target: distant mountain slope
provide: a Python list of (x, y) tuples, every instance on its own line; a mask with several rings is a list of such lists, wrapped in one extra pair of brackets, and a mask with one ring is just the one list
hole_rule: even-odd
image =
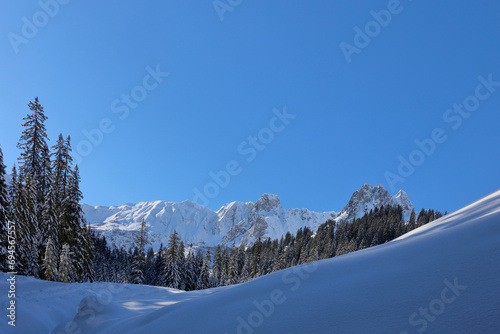
[(158, 201), (107, 207), (82, 205), (87, 221), (91, 223), (94, 229), (104, 234), (109, 241), (116, 245), (129, 245), (140, 226), (143, 217), (150, 226), (149, 236), (154, 249), (158, 249), (161, 242), (166, 246), (169, 236), (176, 230), (184, 242), (190, 244), (213, 246), (221, 243), (229, 245), (233, 243), (251, 244), (261, 237), (279, 238), (288, 232), (294, 233), (301, 227), (309, 227), (315, 229), (324, 222), (337, 216), (335, 212), (316, 213), (305, 209), (285, 209), (281, 206), (278, 196), (265, 194), (255, 203), (249, 202), (245, 203), (233, 202), (225, 205), (216, 212), (193, 202), (187, 201), (177, 203)]
[(315, 231), (318, 226), (330, 219), (341, 219), (350, 220), (361, 217), (366, 210), (384, 205), (402, 205), (408, 218), (413, 206), (405, 193), (401, 190), (394, 198), (381, 186), (376, 187), (364, 184), (362, 188), (354, 193), (346, 207), (338, 215), (335, 211), (319, 213), (304, 209), (284, 209), (277, 195), (265, 194), (255, 202), (233, 202), (224, 205), (216, 212), (191, 201), (185, 201), (178, 203), (160, 201), (150, 202), (143, 202), (110, 207), (82, 205), (87, 221), (91, 223), (94, 229), (105, 235), (108, 241), (115, 245), (129, 247), (139, 227), (143, 217), (150, 226), (149, 237), (154, 249), (158, 249), (160, 243), (167, 244), (169, 235), (177, 231), (184, 242), (188, 244), (211, 246), (219, 244), (231, 245), (232, 243), (248, 245), (254, 243), (259, 237), (277, 239), (289, 232), (295, 234), (299, 228), (307, 227)]

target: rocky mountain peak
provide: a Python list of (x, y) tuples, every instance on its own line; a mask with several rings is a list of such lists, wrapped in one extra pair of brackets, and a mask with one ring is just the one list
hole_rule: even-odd
[(376, 207), (391, 205), (391, 206), (398, 205), (402, 206), (404, 215), (406, 220), (409, 219), (409, 215), (413, 209), (413, 206), (409, 199), (408, 195), (404, 191), (400, 190), (394, 197), (381, 185), (375, 186), (367, 184), (364, 184), (360, 189), (354, 192), (345, 208), (339, 213), (339, 218), (346, 220), (351, 220), (360, 218), (365, 214)]
[(260, 199), (255, 203), (255, 207), (256, 211), (260, 211), (269, 212), (277, 208), (281, 205), (280, 200), (278, 196), (273, 194), (267, 194), (267, 193), (262, 195)]

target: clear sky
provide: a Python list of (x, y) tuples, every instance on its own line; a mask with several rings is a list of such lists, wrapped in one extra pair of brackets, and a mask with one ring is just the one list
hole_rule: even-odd
[(498, 129), (500, 121), (500, 3), (496, 0), (472, 1), (350, 1), (245, 0), (197, 1), (108, 1), (30, 0), (3, 2), (0, 14), (0, 141), (9, 170), (19, 155), (16, 145), (22, 130), (22, 119), (29, 111), (27, 104), (37, 95), (48, 116), (46, 124), (52, 146), (60, 132), (71, 137), (83, 180), (84, 203), (95, 205), (110, 205), (153, 200), (179, 201), (195, 199), (213, 210), (230, 201), (255, 201), (264, 193), (276, 193), (285, 207), (326, 211), (342, 209), (353, 192), (366, 183), (381, 184), (394, 194), (402, 187), (416, 206), (452, 211), (500, 188)]

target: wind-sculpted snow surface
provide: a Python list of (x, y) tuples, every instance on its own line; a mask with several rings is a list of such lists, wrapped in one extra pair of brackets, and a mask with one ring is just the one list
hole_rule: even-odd
[(362, 217), (364, 213), (376, 207), (391, 205), (402, 205), (406, 221), (414, 207), (405, 192), (401, 190), (394, 198), (381, 186), (365, 185), (353, 194), (348, 204), (339, 215), (335, 211), (319, 213), (304, 209), (284, 209), (277, 195), (265, 194), (255, 203), (251, 202), (233, 202), (225, 205), (216, 212), (193, 202), (187, 201), (177, 203), (158, 201), (107, 207), (83, 205), (86, 218), (96, 230), (105, 235), (108, 241), (118, 246), (123, 246), (128, 249), (140, 227), (141, 221), (143, 217), (150, 226), (149, 238), (155, 251), (159, 248), (160, 243), (167, 244), (169, 236), (176, 230), (185, 243), (206, 246), (213, 246), (219, 244), (230, 245), (234, 242), (238, 244), (251, 245), (260, 238), (279, 239), (288, 232), (295, 235), (299, 228), (307, 227), (314, 231), (329, 219), (339, 219), (350, 220)]
[[(15, 330), (7, 325), (5, 319), (0, 325), (0, 333), (47, 333), (50, 328), (54, 334), (67, 333), (163, 333), (205, 333), (210, 334), (287, 333), (291, 334), (354, 333), (408, 334), (423, 333), (455, 334), (500, 333), (500, 190), (464, 208), (419, 228), (391, 242), (364, 250), (280, 271), (243, 284), (194, 292), (187, 292), (155, 287), (99, 283), (67, 284), (46, 282), (28, 278), (19, 278), (17, 302), (18, 318)], [(0, 274), (0, 290), (7, 291), (7, 274)]]

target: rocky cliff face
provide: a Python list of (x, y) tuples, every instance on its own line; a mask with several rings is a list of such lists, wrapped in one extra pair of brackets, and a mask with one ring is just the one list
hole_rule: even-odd
[(397, 195), (393, 196), (381, 185), (376, 187), (365, 183), (362, 188), (353, 193), (351, 198), (345, 208), (341, 210), (337, 218), (338, 219), (351, 220), (360, 218), (365, 214), (376, 207), (401, 205), (406, 220), (407, 222), (411, 213), (414, 208), (407, 195), (403, 190), (400, 190)]

